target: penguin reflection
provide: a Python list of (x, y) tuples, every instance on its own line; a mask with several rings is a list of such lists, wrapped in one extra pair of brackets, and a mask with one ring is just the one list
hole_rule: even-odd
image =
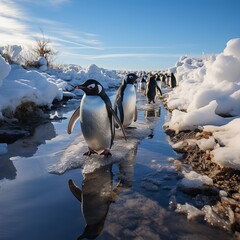
[(68, 183), (70, 189), (73, 194), (79, 201), (81, 205), (81, 209), (86, 223), (85, 229), (78, 239), (95, 239), (101, 232), (104, 226), (104, 224), (110, 205), (114, 200), (117, 197), (120, 184), (118, 184), (114, 189), (113, 182), (112, 165), (108, 165), (96, 170), (92, 173), (84, 174), (83, 178), (82, 189), (75, 185), (71, 178)]
[(151, 117), (160, 117), (161, 108), (158, 108), (154, 109), (147, 109), (145, 112), (145, 116), (146, 118)]

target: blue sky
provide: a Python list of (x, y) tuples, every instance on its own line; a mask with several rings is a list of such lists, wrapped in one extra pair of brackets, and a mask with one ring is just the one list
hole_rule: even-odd
[(186, 55), (199, 57), (203, 54), (216, 54), (222, 52), (228, 40), (240, 37), (240, 0), (43, 0), (39, 1), (25, 0), (0, 0), (0, 45), (11, 44), (20, 44), (26, 47), (34, 44), (34, 39), (42, 36), (42, 30), (46, 38), (50, 39), (53, 46), (59, 53), (56, 59), (56, 63), (72, 63), (86, 67), (90, 64), (94, 63), (100, 67), (112, 69), (145, 70), (160, 70), (173, 66), (181, 55)]

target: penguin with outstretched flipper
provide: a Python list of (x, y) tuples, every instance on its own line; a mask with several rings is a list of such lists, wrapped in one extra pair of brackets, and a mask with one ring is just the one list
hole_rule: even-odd
[(68, 133), (71, 134), (73, 128), (77, 120), (80, 119), (80, 123), (83, 136), (85, 140), (88, 145), (89, 151), (83, 154), (89, 156), (94, 153), (98, 153), (102, 155), (109, 156), (111, 155), (110, 150), (113, 144), (113, 140), (115, 135), (115, 127), (113, 117), (121, 128), (126, 140), (125, 132), (119, 119), (114, 111), (110, 100), (105, 91), (103, 87), (98, 81), (92, 79), (88, 79), (84, 84), (75, 87), (84, 91), (84, 95), (81, 101), (80, 105), (73, 114), (69, 121), (68, 128)]

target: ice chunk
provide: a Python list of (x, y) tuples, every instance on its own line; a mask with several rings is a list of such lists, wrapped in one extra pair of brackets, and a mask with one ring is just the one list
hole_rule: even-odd
[[(208, 205), (205, 205), (202, 210), (205, 212), (205, 220), (213, 226), (223, 228), (227, 230), (231, 230), (231, 226), (234, 222), (234, 214), (230, 207), (227, 208), (223, 210), (221, 207), (212, 207)], [(225, 217), (223, 219), (222, 215), (223, 213)]]
[(82, 135), (74, 140), (65, 150), (63, 154), (59, 160), (54, 164), (49, 167), (49, 173), (62, 174), (66, 171), (75, 168), (83, 168), (83, 172), (86, 173), (92, 172), (96, 169), (100, 167), (111, 163), (118, 162), (126, 158), (132, 149), (136, 148), (139, 141), (151, 133), (151, 125), (146, 124), (144, 121), (139, 121), (132, 124), (130, 128), (126, 129), (127, 141), (124, 140), (121, 130), (117, 130), (115, 138), (114, 143), (111, 150), (112, 156), (107, 158), (103, 156), (97, 155), (92, 155), (88, 157), (82, 154), (88, 151), (87, 145)]
[(208, 176), (199, 174), (194, 171), (191, 171), (188, 173), (184, 171), (183, 170), (184, 177), (179, 183), (180, 186), (187, 188), (200, 188), (206, 185), (212, 186), (213, 184), (213, 180), (210, 178)]
[(187, 215), (187, 219), (189, 220), (193, 220), (200, 216), (204, 216), (205, 215), (203, 211), (198, 209), (195, 207), (187, 203), (183, 204), (184, 205), (180, 204), (177, 204), (177, 207), (175, 211), (179, 213), (183, 213)]

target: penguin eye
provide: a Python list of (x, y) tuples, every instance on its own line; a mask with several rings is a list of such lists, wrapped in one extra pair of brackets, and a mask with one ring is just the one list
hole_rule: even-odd
[(95, 88), (95, 84), (92, 84), (90, 85), (86, 88), (91, 89)]

